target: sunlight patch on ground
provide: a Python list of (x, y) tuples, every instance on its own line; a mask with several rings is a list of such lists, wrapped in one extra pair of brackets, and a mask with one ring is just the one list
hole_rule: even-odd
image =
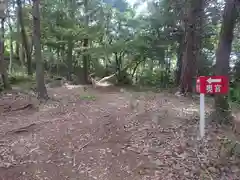
[(65, 83), (64, 85), (66, 88), (72, 90), (70, 89), (78, 88), (82, 87), (82, 88), (86, 86), (80, 85), (72, 85)]
[(197, 108), (190, 108), (192, 107), (188, 108), (179, 108), (175, 107), (172, 109), (178, 112), (180, 116), (193, 115), (199, 112), (199, 109)]

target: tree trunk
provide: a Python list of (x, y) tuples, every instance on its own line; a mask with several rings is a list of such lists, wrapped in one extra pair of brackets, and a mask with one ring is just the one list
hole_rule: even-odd
[(21, 0), (17, 0), (17, 4), (19, 9), (18, 10), (19, 26), (20, 24), (21, 29), (21, 33), (23, 44), (24, 47), (27, 60), (27, 69), (28, 75), (32, 75), (33, 74), (32, 69), (32, 62), (30, 48), (29, 46), (27, 37), (24, 25), (23, 18), (22, 8), (22, 4)]
[[(222, 24), (220, 34), (218, 47), (216, 53), (216, 65), (215, 74), (218, 75), (225, 76), (229, 77), (229, 62), (232, 45), (234, 29), (236, 22), (236, 21), (238, 14), (237, 9), (238, 9), (240, 5), (240, 1), (238, 0), (228, 0), (225, 5)], [(221, 95), (216, 95), (215, 98), (215, 114), (214, 118), (215, 118), (221, 123), (228, 123), (231, 118), (231, 112), (229, 107), (228, 98), (227, 96)]]
[(192, 92), (193, 90), (193, 83), (192, 85), (195, 75), (196, 77), (197, 68), (196, 64), (199, 57), (200, 48), (201, 40), (198, 36), (201, 32), (197, 32), (201, 30), (202, 23), (203, 14), (204, 6), (204, 0), (191, 0), (191, 2), (186, 21), (185, 38), (185, 50), (183, 54), (182, 61), (183, 59), (182, 66), (181, 76), (180, 91), (181, 93)]
[(8, 22), (10, 33), (10, 59), (8, 68), (10, 75), (12, 71), (12, 69), (13, 55), (14, 54), (13, 49), (13, 38), (12, 37), (13, 33), (12, 26), (10, 20), (10, 18), (8, 18)]
[[(88, 78), (89, 76), (89, 54), (86, 54), (87, 49), (89, 45), (89, 41), (86, 37), (83, 41), (84, 52), (83, 55), (83, 62), (84, 78), (84, 83), (88, 84), (89, 82)], [(84, 4), (85, 18), (85, 26), (88, 27), (89, 25), (88, 7), (88, 0), (84, 0)]]
[[(67, 79), (71, 81), (72, 80), (73, 66), (73, 56), (74, 40), (73, 42), (74, 38), (75, 37), (69, 37), (68, 43), (67, 58), (68, 72)], [(69, 11), (68, 9), (69, 13), (69, 17), (73, 20), (75, 19), (76, 5), (76, 0), (70, 0), (68, 1)]]
[[(20, 29), (19, 16), (18, 17), (19, 13), (19, 7), (16, 7), (17, 21), (16, 25), (17, 27), (17, 33), (16, 48), (16, 53), (15, 51), (16, 55), (17, 56), (18, 56), (21, 61), (20, 56), (20, 43), (19, 43), (21, 39), (20, 37), (21, 33), (20, 35)], [(21, 63), (23, 66), (22, 60)]]
[(135, 74), (136, 74), (137, 69), (142, 62), (145, 61), (146, 58), (144, 57), (140, 57), (140, 60), (138, 61), (133, 69), (133, 71), (131, 75), (132, 79), (133, 79)]
[(175, 80), (176, 85), (180, 85), (181, 79), (182, 62), (183, 53), (184, 49), (184, 34), (180, 34), (182, 35), (179, 35), (178, 45), (177, 54), (177, 67), (176, 71)]
[(33, 0), (33, 30), (34, 46), (35, 54), (36, 70), (36, 79), (38, 98), (41, 99), (48, 99), (48, 96), (46, 88), (44, 81), (44, 70), (43, 65), (41, 48), (40, 39), (40, 13), (39, 8), (40, 0)]
[(73, 47), (74, 45), (72, 39), (69, 39), (68, 41), (68, 45), (67, 58), (68, 72), (67, 78), (70, 82), (72, 80), (71, 75), (73, 72), (72, 73), (73, 69)]
[(16, 54), (19, 58), (20, 62), (23, 68), (24, 64), (24, 56), (22, 45), (24, 43), (19, 43), (22, 42), (21, 34), (20, 23), (20, 16), (18, 16), (22, 13), (20, 12), (19, 11), (20, 7), (18, 5), (16, 8), (17, 20), (17, 25), (16, 23), (17, 28), (17, 33), (16, 48)]
[(1, 32), (0, 39), (0, 70), (1, 76), (3, 83), (4, 89), (11, 89), (10, 82), (9, 84), (8, 76), (6, 68), (6, 66), (4, 58), (4, 19), (1, 19), (1, 30), (0, 34)]
[(57, 74), (59, 77), (59, 71), (60, 57), (60, 51), (61, 51), (58, 47), (56, 51), (57, 55), (57, 59), (58, 61), (56, 63), (56, 69), (57, 67), (56, 71), (57, 69)]

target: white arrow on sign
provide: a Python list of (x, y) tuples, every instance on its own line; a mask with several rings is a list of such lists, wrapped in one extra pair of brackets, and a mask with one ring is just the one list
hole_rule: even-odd
[(207, 81), (209, 84), (214, 83), (219, 83), (223, 80), (219, 79), (213, 79), (210, 77)]

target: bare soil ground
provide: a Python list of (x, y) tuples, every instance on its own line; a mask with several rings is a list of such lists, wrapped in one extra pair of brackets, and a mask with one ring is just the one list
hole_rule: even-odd
[(226, 132), (213, 123), (207, 125), (207, 137), (203, 140), (198, 140), (198, 105), (188, 98), (179, 97), (166, 93), (153, 93), (149, 92), (139, 93), (141, 97), (140, 103), (144, 105), (142, 110), (135, 112), (129, 107), (129, 97), (122, 93), (116, 88), (110, 91), (88, 89), (84, 91), (82, 87), (72, 88), (61, 87), (48, 90), (54, 99), (39, 107), (31, 106), (29, 102), (38, 102), (33, 98), (23, 94), (14, 92), (2, 95), (0, 101), (0, 180), (118, 180), (226, 180), (235, 180), (240, 179), (240, 163), (239, 159), (226, 142)]

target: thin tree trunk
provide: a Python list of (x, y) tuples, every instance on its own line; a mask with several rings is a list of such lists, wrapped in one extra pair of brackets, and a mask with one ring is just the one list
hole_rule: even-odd
[(72, 80), (71, 76), (72, 77), (71, 75), (73, 72), (72, 73), (73, 69), (73, 47), (74, 45), (72, 40), (71, 38), (68, 42), (68, 45), (67, 58), (68, 72), (67, 79), (71, 81)]
[[(238, 0), (228, 0), (225, 5), (223, 17), (223, 20), (220, 33), (220, 37), (218, 47), (216, 53), (216, 65), (215, 74), (218, 75), (225, 76), (229, 77), (229, 71), (230, 67), (229, 62), (232, 45), (234, 29), (238, 15), (237, 9), (239, 9), (240, 7), (240, 1)], [(228, 123), (231, 118), (231, 112), (229, 107), (228, 98), (227, 96), (221, 95), (216, 95), (215, 98), (215, 115), (214, 117), (221, 123)]]
[(180, 34), (182, 35), (179, 35), (178, 47), (177, 52), (177, 66), (175, 80), (176, 78), (176, 85), (179, 85), (180, 84), (181, 76), (182, 65), (182, 61), (184, 46), (184, 34)]
[(12, 26), (10, 21), (10, 17), (8, 18), (8, 22), (10, 33), (10, 60), (8, 69), (10, 74), (11, 74), (12, 70), (13, 55), (13, 41), (12, 34), (13, 36)]
[(27, 69), (28, 75), (32, 75), (33, 74), (32, 69), (32, 62), (30, 48), (29, 46), (27, 37), (24, 25), (23, 18), (22, 8), (22, 4), (21, 0), (17, 0), (17, 4), (19, 9), (18, 12), (19, 22), (21, 29), (21, 33), (23, 45), (24, 47), (27, 60)]
[(21, 41), (20, 37), (21, 33), (20, 35), (20, 29), (19, 16), (18, 17), (19, 13), (19, 7), (16, 7), (17, 21), (16, 25), (17, 29), (17, 33), (16, 48), (16, 53), (15, 51), (16, 55), (17, 56), (18, 56), (21, 61), (20, 56), (20, 39)]
[[(138, 62), (137, 62), (134, 68), (133, 67), (133, 71), (131, 75), (132, 79), (133, 79), (138, 67), (142, 62), (142, 60)], [(142, 58), (145, 59), (145, 57)]]
[[(73, 42), (74, 38), (75, 37), (70, 37), (68, 41), (67, 59), (68, 71), (67, 79), (70, 80), (72, 80), (73, 66), (73, 56), (74, 40)], [(68, 4), (69, 8), (69, 16), (73, 21), (75, 17), (76, 5), (76, 0), (69, 0)]]
[(11, 89), (11, 86), (8, 79), (8, 76), (6, 68), (6, 64), (4, 58), (4, 30), (5, 32), (4, 27), (4, 19), (1, 19), (1, 30), (0, 35), (1, 33), (0, 38), (0, 68), (1, 76), (3, 83), (4, 89)]
[(36, 78), (37, 88), (38, 98), (41, 99), (48, 99), (48, 96), (46, 88), (44, 81), (44, 70), (43, 65), (41, 48), (40, 39), (40, 34), (41, 36), (40, 29), (40, 13), (39, 8), (40, 0), (33, 0), (33, 30), (34, 46), (35, 54), (36, 70)]
[(56, 51), (57, 51), (57, 60), (56, 64), (57, 68), (57, 74), (59, 77), (59, 71), (60, 57), (60, 49), (58, 47)]
[(18, 6), (16, 7), (17, 21), (17, 25), (16, 23), (17, 29), (17, 33), (16, 48), (16, 54), (19, 58), (20, 62), (22, 66), (23, 67), (25, 63), (24, 62), (24, 55), (22, 45), (23, 44), (22, 41), (20, 25), (20, 18), (19, 13), (21, 14), (21, 12), (19, 12), (19, 11), (20, 7)]
[[(84, 83), (88, 84), (89, 82), (89, 77), (88, 79), (89, 75), (89, 54), (86, 54), (87, 49), (89, 45), (89, 41), (86, 37), (83, 41), (84, 52), (83, 57), (83, 63), (84, 79)], [(84, 0), (84, 4), (85, 18), (85, 26), (88, 27), (89, 23), (88, 8), (88, 0)]]

